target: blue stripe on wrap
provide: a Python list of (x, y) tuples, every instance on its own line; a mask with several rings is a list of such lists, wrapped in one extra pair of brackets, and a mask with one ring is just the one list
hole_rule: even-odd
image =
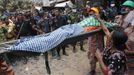
[(67, 38), (71, 36), (77, 35), (81, 33), (83, 30), (84, 32), (84, 28), (81, 26), (77, 24), (71, 24), (73, 25), (68, 25), (61, 27), (58, 29), (52, 32), (47, 36), (40, 36), (32, 37), (21, 39), (17, 41), (17, 45), (16, 43), (11, 46), (11, 47), (5, 49), (7, 49), (13, 51), (17, 51), (15, 50), (19, 51), (17, 50), (23, 51), (38, 52), (44, 52), (50, 50), (58, 45), (62, 42)]

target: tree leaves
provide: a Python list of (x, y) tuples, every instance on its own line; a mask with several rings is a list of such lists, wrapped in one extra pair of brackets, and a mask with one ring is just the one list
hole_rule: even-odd
[(18, 9), (25, 10), (26, 9), (30, 9), (31, 5), (32, 7), (32, 2), (29, 0), (0, 0), (0, 12), (2, 12), (6, 10), (12, 11), (16, 11)]

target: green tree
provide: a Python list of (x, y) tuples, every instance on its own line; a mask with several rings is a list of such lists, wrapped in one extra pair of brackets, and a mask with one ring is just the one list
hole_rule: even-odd
[(0, 11), (4, 11), (6, 8), (8, 1), (6, 0), (0, 0)]
[(0, 9), (1, 13), (6, 10), (12, 11), (16, 11), (18, 9), (25, 10), (26, 9), (30, 9), (31, 5), (32, 7), (32, 2), (29, 0), (0, 0)]

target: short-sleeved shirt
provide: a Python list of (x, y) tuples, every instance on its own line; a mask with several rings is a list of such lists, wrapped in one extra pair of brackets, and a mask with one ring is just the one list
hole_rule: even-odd
[(127, 69), (126, 64), (126, 60), (125, 53), (121, 51), (117, 51), (113, 52), (113, 53), (108, 50), (104, 50), (103, 55), (103, 60), (104, 64), (108, 67), (110, 73), (111, 71), (112, 75), (125, 75), (125, 73)]
[(49, 19), (44, 19), (44, 21), (40, 21), (40, 23), (38, 24), (42, 31), (46, 33), (50, 32), (50, 30)]
[(68, 15), (69, 17), (69, 21), (70, 19), (72, 24), (75, 23), (79, 22), (80, 18), (79, 15), (81, 14), (77, 13), (73, 13), (73, 12)]

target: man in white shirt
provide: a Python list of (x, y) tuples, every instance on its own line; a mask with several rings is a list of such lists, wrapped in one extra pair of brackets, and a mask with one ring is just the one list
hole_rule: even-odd
[(133, 48), (134, 42), (134, 1), (129, 1), (131, 0), (124, 2), (123, 5), (127, 7), (125, 9), (128, 13), (125, 17), (123, 21), (122, 26), (125, 30), (126, 34), (127, 32), (128, 38), (129, 38), (127, 44), (127, 48), (128, 46), (130, 50), (134, 50), (134, 46)]
[(129, 24), (130, 26), (134, 18), (134, 9), (130, 11), (127, 15), (124, 20), (123, 28), (129, 27)]

